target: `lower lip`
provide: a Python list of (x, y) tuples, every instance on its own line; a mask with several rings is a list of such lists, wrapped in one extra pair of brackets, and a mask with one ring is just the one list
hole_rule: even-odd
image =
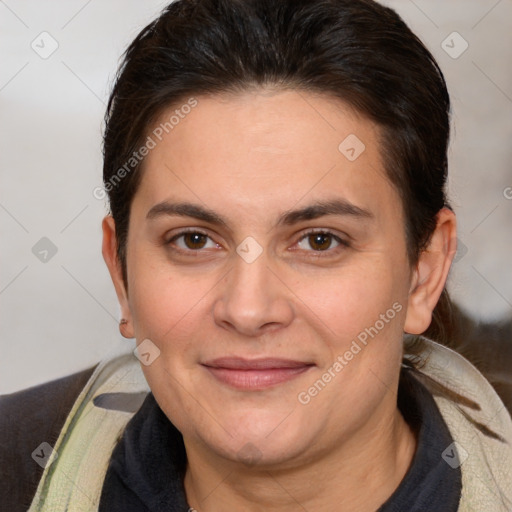
[(303, 366), (291, 368), (259, 369), (261, 370), (245, 370), (221, 368), (205, 366), (206, 369), (218, 380), (232, 387), (242, 390), (261, 390), (292, 380), (310, 369), (312, 366)]

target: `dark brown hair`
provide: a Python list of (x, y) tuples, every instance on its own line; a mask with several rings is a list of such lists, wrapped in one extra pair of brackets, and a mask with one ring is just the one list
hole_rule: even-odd
[[(144, 28), (127, 50), (108, 104), (104, 142), (104, 181), (116, 227), (119, 260), (127, 284), (126, 245), (131, 203), (142, 175), (142, 164), (135, 160), (130, 168), (125, 166), (144, 143), (153, 124), (165, 109), (198, 95), (243, 91), (260, 86), (287, 88), (324, 94), (344, 101), (381, 128), (381, 149), (388, 177), (400, 194), (406, 219), (405, 229), (410, 263), (414, 266), (436, 227), (436, 215), (447, 203), (445, 192), (450, 103), (443, 74), (431, 54), (394, 11), (370, 0), (177, 0), (164, 9), (160, 17)], [(448, 294), (445, 289), (434, 313), (433, 322), (426, 334), (441, 341), (448, 339), (453, 322)]]

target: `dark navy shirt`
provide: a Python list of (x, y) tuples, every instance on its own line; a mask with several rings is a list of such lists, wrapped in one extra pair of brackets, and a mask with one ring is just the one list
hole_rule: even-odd
[(398, 406), (405, 419), (416, 433), (418, 442), (416, 452), (410, 468), (399, 486), (388, 500), (379, 508), (377, 512), (456, 512), (459, 508), (462, 486), (462, 477), (460, 467), (450, 463), (449, 457), (453, 451), (448, 448), (453, 444), (453, 439), (443, 418), (432, 396), (426, 388), (411, 375), (412, 370), (403, 369), (399, 386), (398, 401)]
[[(161, 410), (150, 392), (140, 409), (129, 422), (122, 437), (114, 449), (103, 486), (99, 512), (139, 512), (143, 511), (160, 512), (185, 512), (189, 510), (183, 485), (187, 459), (182, 436)], [(405, 419), (416, 433), (418, 442), (417, 449), (410, 468), (401, 483), (389, 499), (376, 512), (457, 512), (462, 488), (460, 467), (452, 468), (442, 455), (453, 441), (446, 424), (431, 394), (413, 375), (414, 370), (403, 368), (399, 385), (398, 406)]]

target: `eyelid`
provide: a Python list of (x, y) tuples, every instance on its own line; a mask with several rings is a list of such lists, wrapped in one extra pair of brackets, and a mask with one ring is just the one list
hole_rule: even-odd
[(204, 229), (200, 228), (179, 228), (179, 230), (168, 239), (168, 243), (169, 242), (178, 237), (185, 234), (190, 233), (196, 233), (201, 234), (207, 236), (211, 238), (210, 236)]

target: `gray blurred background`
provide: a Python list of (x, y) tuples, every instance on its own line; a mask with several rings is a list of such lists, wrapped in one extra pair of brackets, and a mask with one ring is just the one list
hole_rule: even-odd
[[(101, 254), (101, 220), (107, 211), (105, 202), (92, 196), (94, 188), (101, 185), (101, 142), (102, 120), (108, 95), (121, 54), (139, 30), (153, 18), (167, 2), (124, 0), (0, 0), (0, 173), (0, 232), (1, 236), (0, 277), (0, 393), (10, 392), (81, 370), (99, 361), (119, 344), (117, 299)], [(477, 320), (496, 321), (512, 315), (512, 0), (396, 0), (381, 2), (395, 9), (430, 49), (446, 75), (453, 104), (453, 130), (450, 154), (450, 196), (459, 220), (459, 251), (448, 284), (453, 298)]]

